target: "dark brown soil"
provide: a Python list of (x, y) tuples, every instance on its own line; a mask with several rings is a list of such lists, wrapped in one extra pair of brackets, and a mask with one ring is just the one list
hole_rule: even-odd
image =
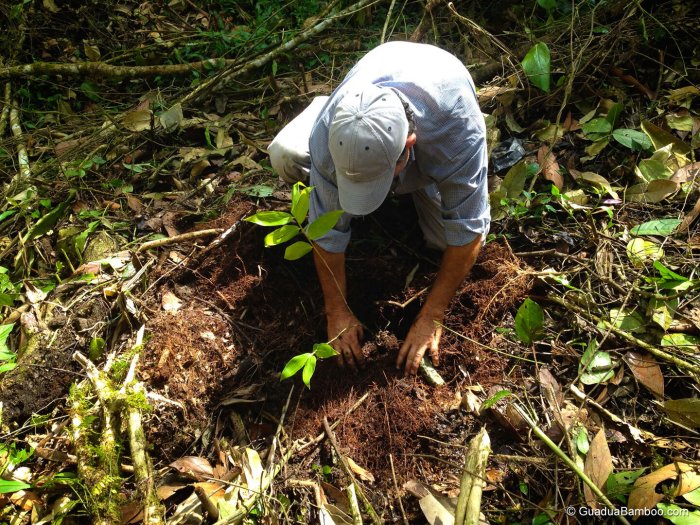
[[(417, 231), (397, 233), (379, 225), (398, 223), (392, 220), (382, 221), (383, 214), (403, 213), (401, 201), (380, 208), (379, 222), (363, 221), (358, 226), (348, 256), (349, 303), (355, 314), (365, 323), (368, 339), (363, 348), (368, 359), (367, 367), (355, 374), (338, 367), (333, 359), (320, 362), (308, 391), (298, 378), (280, 383), (279, 373), (292, 356), (309, 351), (314, 343), (326, 340), (320, 291), (310, 257), (293, 263), (282, 259), (282, 248), (263, 249), (264, 229), (244, 222), (224, 246), (211, 251), (195, 272), (188, 272), (163, 285), (160, 294), (170, 291), (183, 301), (180, 311), (158, 313), (149, 324), (148, 358), (142, 364), (142, 377), (148, 381), (149, 389), (180, 405), (164, 402), (157, 404), (149, 438), (162, 461), (170, 461), (202, 444), (197, 439), (213, 428), (218, 436), (236, 440), (234, 431), (226, 427), (227, 413), (235, 409), (245, 420), (249, 439), (269, 440), (292, 384), (295, 392), (285, 419), (286, 432), (294, 438), (315, 437), (322, 429), (323, 417), (340, 422), (335, 432), (342, 451), (374, 474), (377, 503), (393, 486), (392, 461), (398, 485), (417, 475), (443, 477), (445, 466), (430, 458), (431, 440), (463, 442), (474, 423), (455, 416), (462, 387), (479, 383), (485, 388), (502, 379), (509, 359), (483, 349), (482, 345), (499, 346), (500, 340), (491, 330), (515, 310), (532, 285), (507, 245), (493, 244), (485, 246), (471, 275), (458, 294), (446, 318), (439, 372), (448, 384), (436, 389), (419, 378), (404, 378), (394, 365), (397, 350), (424, 298), (420, 292), (432, 282), (440, 255), (423, 252)], [(318, 450), (293, 460), (289, 468), (309, 473), (311, 464), (326, 464)], [(243, 204), (234, 203), (219, 225), (225, 228), (241, 217)], [(221, 406), (221, 402), (241, 391), (259, 403)], [(407, 277), (418, 263), (414, 279), (407, 284)], [(351, 408), (366, 394), (366, 398), (351, 412)], [(206, 454), (206, 445), (197, 451)]]

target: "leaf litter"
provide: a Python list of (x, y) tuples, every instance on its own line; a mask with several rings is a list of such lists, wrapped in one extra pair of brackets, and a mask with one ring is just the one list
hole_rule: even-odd
[[(3, 444), (0, 455), (6, 466), (2, 505), (27, 521), (31, 511), (48, 523), (81, 506), (72, 493), (44, 489), (44, 477), (76, 472), (73, 444), (65, 427), (42, 422), (41, 417), (65, 419), (64, 396), (81, 368), (71, 361), (72, 349), (96, 349), (95, 358), (115, 361), (124, 372), (134, 328), (143, 323), (148, 334), (136, 372), (146, 386), (145, 430), (155, 465), (168, 473), (158, 480), (172, 523), (227, 517), (258, 499), (281, 515), (292, 505), (308, 522), (316, 518), (310, 500), (330, 517), (336, 509), (348, 510), (337, 453), (319, 439), (324, 416), (334, 423), (340, 450), (385, 521), (400, 521), (397, 502), (413, 522), (451, 514), (450, 500), (458, 493), (464, 443), (484, 425), (494, 443), (481, 510), (492, 521), (561, 521), (565, 504), (602, 504), (529, 433), (517, 408), (526, 401), (536, 421), (613, 501), (634, 508), (698, 504), (697, 458), (698, 276), (697, 102), (700, 91), (668, 73), (654, 93), (637, 74), (657, 78), (659, 64), (639, 63), (636, 72), (613, 65), (608, 84), (560, 109), (555, 76), (568, 69), (563, 50), (551, 41), (535, 44), (513, 76), (479, 90), (494, 145), (502, 132), (516, 134), (524, 154), (492, 192), (493, 234), (445, 318), (439, 388), (401, 375), (392, 367), (396, 352), (434, 276), (438, 254), (426, 254), (405, 226), (411, 204), (392, 200), (375, 221), (363, 220), (349, 258), (350, 302), (367, 325), (366, 355), (372, 365), (354, 376), (321, 361), (308, 391), (299, 380), (278, 381), (284, 363), (325, 338), (320, 293), (310, 261), (284, 262), (280, 250), (264, 248), (264, 233), (241, 220), (254, 209), (287, 210), (289, 197), (267, 174), (263, 150), (273, 127), (299, 111), (294, 81), (277, 74), (275, 91), (264, 103), (279, 120), (273, 124), (241, 106), (223, 118), (236, 93), (217, 94), (215, 103), (193, 109), (168, 90), (124, 102), (117, 122), (130, 149), (84, 150), (100, 134), (71, 137), (76, 121), (99, 134), (100, 103), (123, 95), (107, 82), (79, 81), (58, 104), (60, 136), (35, 132), (28, 143), (32, 161), (45, 152), (60, 155), (60, 175), (39, 189), (23, 186), (10, 194), (2, 211), (0, 301), (9, 331), (1, 342), (3, 421), (14, 443), (36, 450), (32, 459)], [(116, 9), (116, 28), (138, 23), (149, 31), (130, 31), (124, 42), (147, 37), (164, 46), (170, 22), (148, 3)], [(85, 41), (72, 49), (69, 40), (41, 34), (44, 58), (70, 58), (75, 51), (96, 62), (112, 46)], [(620, 38), (631, 33), (610, 19), (611, 26), (591, 39), (593, 50), (627, 64)], [(225, 239), (176, 241), (182, 232), (210, 228), (229, 231)], [(174, 240), (163, 250), (129, 254), (129, 244), (159, 238)], [(73, 9), (48, 2), (35, 16), (45, 20)], [(208, 29), (212, 22), (199, 10), (183, 9), (188, 22)], [(3, 170), (9, 172), (16, 141), (0, 143)], [(56, 353), (17, 352), (30, 339), (34, 348), (55, 345)], [(582, 91), (600, 73), (579, 70)], [(639, 99), (657, 98), (656, 114), (647, 113)], [(557, 11), (547, 8), (548, 33), (557, 27)], [(687, 5), (675, 2), (673, 22), (682, 21)], [(129, 481), (121, 489), (122, 502), (136, 497)], [(308, 73), (298, 85), (327, 86)], [(89, 189), (76, 196), (68, 190), (77, 179)], [(49, 385), (42, 393), (25, 388), (28, 382)], [(286, 475), (272, 482), (271, 475), (283, 463)]]

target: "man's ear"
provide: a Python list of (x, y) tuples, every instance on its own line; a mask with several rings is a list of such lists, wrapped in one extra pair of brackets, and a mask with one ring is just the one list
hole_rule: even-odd
[(407, 137), (406, 144), (406, 148), (408, 149), (412, 148), (415, 144), (417, 139), (416, 134), (415, 132), (413, 133)]

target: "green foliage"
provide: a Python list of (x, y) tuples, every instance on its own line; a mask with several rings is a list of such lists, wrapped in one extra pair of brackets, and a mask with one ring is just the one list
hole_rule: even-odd
[(7, 344), (7, 340), (11, 332), (14, 327), (14, 323), (9, 323), (11, 324), (0, 325), (0, 373), (9, 371), (16, 367), (16, 360), (17, 358), (16, 353), (11, 350)]
[(270, 227), (278, 226), (280, 227), (265, 236), (264, 243), (266, 247), (275, 246), (291, 240), (301, 233), (305, 239), (293, 243), (286, 248), (284, 258), (288, 260), (297, 260), (312, 251), (313, 247), (310, 241), (316, 240), (327, 234), (335, 225), (343, 214), (343, 210), (336, 210), (325, 213), (312, 222), (305, 225), (309, 209), (310, 195), (314, 187), (305, 185), (301, 182), (297, 182), (292, 189), (292, 199), (290, 212), (280, 211), (260, 211), (244, 220), (261, 226)]
[(511, 391), (505, 390), (501, 390), (496, 392), (493, 396), (483, 402), (480, 408), (481, 413), (482, 412), (494, 406), (501, 400), (505, 398), (509, 397), (513, 395)]
[(527, 298), (519, 308), (515, 318), (515, 325), (516, 333), (520, 341), (528, 345), (541, 338), (542, 336), (544, 318), (542, 308), (535, 302)]
[(302, 379), (307, 388), (310, 388), (310, 382), (315, 370), (318, 359), (323, 359), (333, 357), (338, 354), (329, 343), (318, 343), (314, 345), (311, 353), (306, 353), (295, 356), (286, 364), (280, 376), (280, 381), (290, 378), (302, 370)]
[(581, 358), (579, 365), (579, 369), (580, 379), (583, 384), (590, 385), (596, 384), (608, 381), (613, 378), (614, 374), (613, 364), (610, 353), (598, 350), (598, 341), (592, 340), (588, 345)]
[(636, 480), (645, 472), (646, 468), (642, 468), (635, 471), (626, 471), (610, 474), (606, 482), (605, 493), (609, 498), (617, 500), (622, 503), (626, 503), (628, 494), (630, 493)]
[[(264, 241), (265, 247), (276, 246), (293, 239), (300, 233), (306, 239), (297, 241), (286, 247), (283, 257), (288, 260), (297, 260), (313, 250), (311, 241), (321, 238), (331, 230), (343, 214), (343, 210), (335, 210), (322, 215), (312, 222), (305, 225), (309, 209), (310, 197), (313, 187), (297, 182), (292, 189), (292, 198), (290, 212), (278, 211), (260, 211), (244, 220), (261, 226), (278, 228), (265, 236)], [(280, 380), (285, 380), (302, 370), (302, 379), (305, 385), (310, 389), (310, 382), (316, 368), (317, 360), (335, 356), (337, 353), (329, 343), (319, 343), (314, 345), (312, 352), (298, 355), (292, 358), (286, 365), (281, 373)]]
[(532, 84), (546, 92), (550, 92), (551, 76), (550, 70), (551, 68), (551, 58), (550, 51), (547, 44), (540, 42), (535, 45), (528, 51), (521, 64), (524, 72)]

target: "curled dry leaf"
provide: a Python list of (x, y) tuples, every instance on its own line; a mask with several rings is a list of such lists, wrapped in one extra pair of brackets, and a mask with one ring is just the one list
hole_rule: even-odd
[(182, 474), (198, 481), (203, 481), (208, 478), (212, 478), (214, 474), (213, 469), (210, 463), (207, 459), (195, 456), (186, 456), (171, 463), (169, 466), (176, 469)]
[(563, 188), (564, 182), (558, 162), (555, 155), (549, 146), (543, 144), (538, 151), (537, 155), (537, 159), (545, 179), (549, 180), (560, 190)]
[[(600, 488), (604, 486), (613, 469), (612, 459), (605, 435), (604, 431), (602, 428), (595, 436), (590, 444), (589, 450), (586, 456), (584, 471), (593, 482)], [(592, 508), (598, 508), (598, 502), (596, 497), (588, 485), (584, 485), (584, 494), (587, 504)]]
[(375, 478), (373, 474), (360, 466), (351, 458), (347, 457), (348, 466), (352, 471), (357, 476), (362, 480), (368, 482), (373, 483), (375, 482)]
[(661, 399), (664, 397), (664, 378), (660, 366), (652, 355), (634, 352), (628, 352), (625, 357), (626, 362), (630, 368), (637, 381), (648, 389), (657, 397)]
[(680, 462), (667, 465), (647, 475), (637, 479), (629, 496), (627, 507), (634, 509), (650, 509), (655, 507), (665, 496), (656, 492), (656, 486), (663, 481), (674, 480), (680, 476), (679, 483), (675, 490), (671, 492), (673, 497), (681, 496), (700, 487), (700, 476), (693, 465)]
[(182, 302), (173, 292), (167, 291), (163, 294), (161, 303), (164, 311), (171, 312), (175, 312), (179, 310), (182, 306)]

